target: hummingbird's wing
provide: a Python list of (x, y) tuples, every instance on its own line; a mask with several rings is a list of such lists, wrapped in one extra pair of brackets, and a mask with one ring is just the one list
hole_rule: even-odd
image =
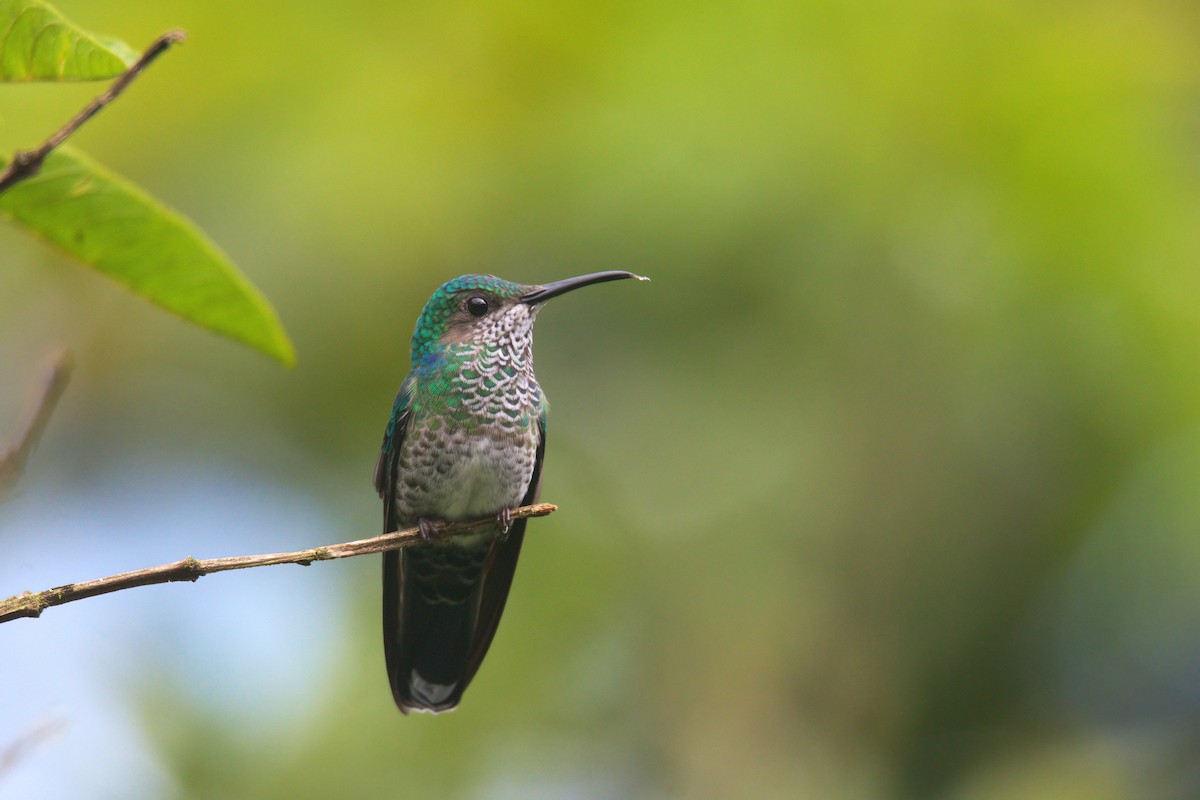
[[(469, 683), (478, 669), (493, 639), (509, 593), (521, 547), (527, 519), (523, 518), (513, 522), (506, 536), (498, 537), (491, 544), (482, 573), (484, 577), (476, 627), (464, 673), (463, 688)], [(529, 505), (537, 501), (540, 491), (546, 439), (546, 416), (544, 412), (538, 418), (538, 445), (529, 487), (520, 505)]]
[(385, 532), (396, 531), (393, 506), (395, 498), (398, 459), (407, 431), (411, 407), (411, 394), (415, 380), (410, 373), (403, 381), (395, 399), (391, 416), (383, 438), (381, 449), (374, 472), (374, 485), (385, 506)]
[[(408, 429), (411, 409), (411, 396), (414, 380), (410, 374), (402, 384), (395, 400), (374, 473), (374, 485), (384, 504), (384, 533), (400, 529), (396, 505), (397, 478), (399, 457)], [(384, 650), (387, 670), (395, 698), (402, 711), (406, 710), (397, 691), (395, 678), (400, 650), (400, 626), (402, 583), (401, 551), (394, 550), (383, 553), (383, 620)]]

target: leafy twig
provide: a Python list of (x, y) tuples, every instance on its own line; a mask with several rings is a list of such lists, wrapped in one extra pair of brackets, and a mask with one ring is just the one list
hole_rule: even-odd
[(0, 173), (0, 194), (21, 180), (34, 176), (39, 171), (46, 157), (80, 127), (105, 107), (119, 97), (134, 79), (161, 54), (173, 44), (184, 41), (186, 37), (183, 31), (175, 30), (160, 35), (150, 46), (107, 90), (93, 100), (61, 128), (44, 141), (37, 149), (16, 152), (11, 161)]
[(39, 440), (57, 403), (66, 387), (73, 365), (73, 360), (69, 351), (63, 349), (53, 357), (46, 377), (24, 427), (7, 450), (0, 453), (0, 498), (8, 493), (20, 477), (31, 453)]
[[(306, 566), (314, 562), (382, 552), (403, 548), (424, 541), (420, 532), (416, 527), (384, 534), (376, 537), (292, 552), (199, 560), (190, 557), (168, 564), (122, 573), (104, 578), (61, 586), (35, 593), (28, 592), (0, 601), (0, 624), (19, 618), (37, 618), (45, 608), (129, 588), (178, 581), (194, 581), (207, 574), (231, 570), (280, 564), (298, 564)], [(438, 524), (437, 532), (438, 537), (452, 537), (496, 522), (495, 516), (478, 520)], [(545, 516), (558, 509), (554, 504), (540, 503), (512, 510), (512, 519)]]

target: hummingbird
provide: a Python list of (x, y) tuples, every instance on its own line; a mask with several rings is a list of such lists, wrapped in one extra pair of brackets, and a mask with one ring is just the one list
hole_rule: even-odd
[[(480, 665), (495, 634), (511, 586), (527, 520), (511, 518), (511, 511), (538, 499), (545, 451), (547, 402), (533, 372), (532, 328), (544, 302), (584, 286), (620, 279), (648, 280), (631, 272), (614, 270), (593, 273), (539, 285), (523, 285), (488, 275), (464, 275), (444, 283), (426, 303), (416, 323), (411, 345), (411, 368), (396, 397), (375, 470), (374, 484), (383, 502), (385, 532), (418, 525), (422, 543), (383, 555), (383, 633), (386, 667), (394, 699), (401, 711), (445, 712), (455, 708)], [(436, 523), (493, 517), (495, 523), (445, 541), (436, 537)]]

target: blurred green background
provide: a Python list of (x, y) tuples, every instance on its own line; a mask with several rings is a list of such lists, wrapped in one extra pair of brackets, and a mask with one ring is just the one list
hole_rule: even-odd
[[(537, 371), (553, 405), (543, 496), (562, 510), (532, 525), (504, 624), (462, 707), (450, 716), (401, 718), (388, 694), (379, 639), (378, 559), (259, 571), (87, 600), (0, 629), (0, 746), (49, 713), (66, 720), (65, 733), (30, 752), (0, 782), (23, 796), (219, 798), (1191, 798), (1200, 793), (1200, 69), (1200, 8), (1188, 2), (671, 2), (283, 3), (58, 0), (71, 20), (141, 47), (172, 26), (190, 35), (76, 138), (77, 145), (198, 221), (274, 302), (298, 349), (292, 372), (148, 306), (6, 225), (0, 228), (0, 420), (10, 429), (42, 355), (60, 344), (75, 350), (79, 369), (18, 494), (0, 509), (0, 595), (180, 558), (291, 549), (374, 534), (381, 513), (369, 479), (420, 305), (443, 280), (471, 271), (532, 283), (613, 267), (651, 275), (653, 284), (608, 284), (555, 301), (537, 325)], [(99, 87), (0, 86), (0, 144), (7, 153), (41, 140)]]

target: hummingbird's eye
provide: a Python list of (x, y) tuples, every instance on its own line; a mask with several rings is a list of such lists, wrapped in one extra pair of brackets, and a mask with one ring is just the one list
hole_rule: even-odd
[(475, 295), (468, 298), (466, 302), (466, 307), (469, 313), (475, 317), (482, 317), (488, 312), (489, 308), (488, 300), (484, 297), (479, 295)]

